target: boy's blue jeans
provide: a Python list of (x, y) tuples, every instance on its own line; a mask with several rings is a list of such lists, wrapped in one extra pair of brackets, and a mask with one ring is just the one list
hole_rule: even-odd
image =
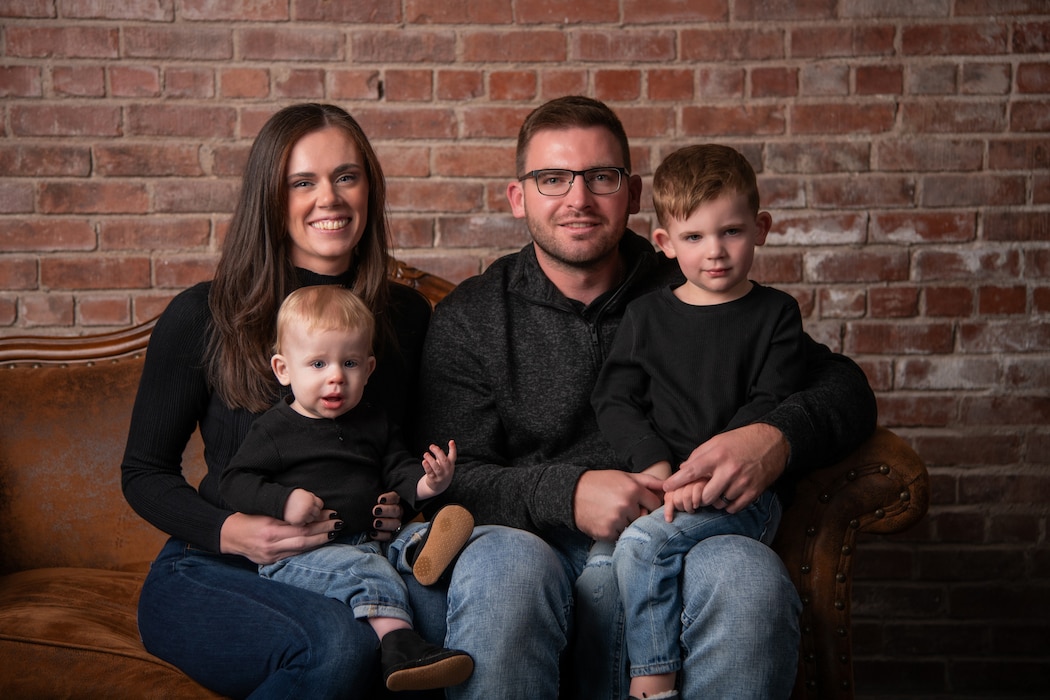
[[(361, 533), (259, 568), (259, 574), (263, 577), (308, 590), (342, 602), (351, 608), (358, 619), (381, 617), (395, 618), (409, 623), (413, 621), (407, 586), (384, 552), (384, 547)], [(412, 533), (403, 531), (398, 537), (406, 537)]]
[(676, 512), (672, 523), (666, 522), (662, 509), (636, 520), (622, 534), (616, 543), (595, 542), (588, 555), (587, 567), (607, 566), (610, 558), (625, 616), (624, 630), (631, 677), (677, 672), (682, 669), (682, 615), (685, 608), (681, 578), (685, 557), (700, 541), (723, 535), (739, 535), (770, 544), (780, 522), (781, 508), (779, 501), (772, 492), (765, 492), (755, 503), (735, 514), (713, 508), (705, 508), (695, 513)]

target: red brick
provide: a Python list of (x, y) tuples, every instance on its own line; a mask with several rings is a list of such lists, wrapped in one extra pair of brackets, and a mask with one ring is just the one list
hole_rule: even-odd
[(270, 96), (270, 78), (269, 71), (264, 68), (251, 68), (241, 67), (221, 70), (218, 75), (219, 90), (221, 97), (234, 99), (245, 98), (260, 98)]
[(115, 28), (84, 26), (24, 26), (12, 25), (5, 27), (5, 54), (9, 57), (36, 58), (103, 58), (116, 59), (119, 54), (119, 31)]
[(150, 283), (150, 262), (148, 257), (94, 257), (58, 257), (41, 259), (40, 275), (42, 287), (53, 290), (117, 289), (146, 288)]
[(536, 97), (538, 89), (538, 79), (535, 71), (519, 70), (521, 71), (492, 71), (489, 76), (489, 97), (495, 101), (515, 101), (530, 100)]
[(814, 215), (810, 214), (790, 217), (775, 216), (771, 232), (772, 237), (767, 240), (767, 244), (788, 244), (812, 246), (823, 244), (844, 244), (864, 242), (867, 222), (865, 216), (855, 214), (837, 215)]
[(40, 97), (42, 92), (41, 68), (31, 66), (0, 66), (0, 97)]
[(875, 66), (857, 66), (855, 74), (856, 93), (860, 95), (890, 94), (895, 95), (903, 94), (903, 69), (899, 66), (873, 65)]
[(476, 211), (481, 201), (482, 189), (478, 184), (453, 181), (403, 181), (389, 188), (387, 201), (390, 211), (406, 211), (469, 212)]
[(110, 88), (112, 95), (116, 97), (135, 97), (139, 98), (158, 97), (161, 93), (161, 84), (159, 68), (151, 66), (114, 66), (108, 69)]
[(955, 139), (947, 140), (921, 138), (904, 138), (883, 140), (875, 146), (878, 170), (897, 171), (975, 171), (982, 169), (985, 147), (983, 141)]
[(436, 174), (455, 177), (496, 177), (505, 176), (509, 178), (514, 164), (515, 150), (512, 146), (484, 146), (467, 145), (463, 146), (449, 146), (439, 147), (434, 150), (434, 170)]
[(850, 71), (849, 66), (843, 65), (819, 63), (801, 67), (799, 76), (800, 94), (806, 97), (821, 96), (844, 96), (850, 94)]
[[(432, 248), (434, 244), (434, 222), (432, 217), (393, 216), (390, 219), (390, 233), (394, 249)], [(394, 255), (400, 255), (396, 251)]]
[(978, 289), (978, 312), (982, 315), (1008, 315), (1025, 314), (1027, 310), (1027, 288), (1023, 286), (989, 286)]
[(978, 103), (947, 101), (934, 101), (921, 103), (905, 103), (902, 108), (901, 122), (905, 132), (922, 133), (949, 133), (959, 135), (972, 132), (1002, 132), (1006, 126), (1005, 108), (1003, 104), (994, 102), (984, 102)]
[(149, 192), (145, 185), (111, 182), (84, 181), (80, 182), (50, 182), (41, 186), (39, 196), (39, 209), (42, 214), (75, 214), (98, 213), (114, 214), (143, 213), (149, 210)]
[(545, 69), (540, 75), (540, 98), (544, 100), (551, 99), (565, 95), (586, 93), (588, 77), (587, 70), (568, 68), (566, 69)]
[(949, 63), (934, 63), (911, 66), (905, 76), (905, 90), (907, 94), (922, 95), (951, 95), (955, 93), (957, 88), (957, 65)]
[[(406, 0), (404, 18), (410, 24), (508, 24), (514, 21), (513, 5), (500, 0), (471, 0), (467, 2), (450, 2), (446, 0)], [(395, 3), (382, 3), (389, 4), (396, 7)]]
[(880, 56), (893, 55), (894, 49), (895, 27), (887, 26), (805, 26), (791, 29), (791, 56), (797, 58)]
[(56, 15), (54, 4), (52, 0), (11, 0), (0, 6), (0, 17), (15, 17), (24, 19), (35, 18), (54, 18)]
[(152, 0), (124, 0), (120, 3), (98, 2), (90, 2), (68, 3), (62, 7), (62, 16), (68, 18), (91, 19), (113, 19), (169, 22), (174, 19), (174, 10), (171, 4)]
[(1050, 212), (1040, 211), (991, 211), (983, 214), (982, 231), (983, 238), (990, 241), (1043, 241), (1050, 240)]
[(844, 350), (847, 355), (858, 353), (890, 354), (899, 355), (941, 353), (950, 353), (953, 349), (953, 330), (950, 323), (877, 323), (855, 321), (847, 323)]
[(121, 111), (119, 107), (109, 107), (105, 106), (56, 104), (57, 105), (30, 105), (22, 106), (14, 105), (8, 108), (11, 122), (11, 133), (16, 136), (117, 136), (121, 134)]
[(756, 98), (771, 97), (793, 97), (798, 94), (799, 86), (798, 69), (791, 67), (756, 67), (751, 70), (751, 95)]
[(200, 179), (194, 180), (173, 179), (158, 181), (154, 186), (154, 204), (153, 211), (159, 213), (197, 213), (232, 212), (240, 187), (239, 181), (225, 180), (220, 181)]
[(151, 177), (195, 177), (204, 174), (200, 164), (199, 146), (186, 144), (130, 144), (126, 145), (101, 145), (94, 149), (96, 174), (106, 177), (136, 176)]
[(867, 104), (851, 103), (796, 104), (791, 107), (792, 132), (798, 134), (869, 134), (889, 131), (894, 126), (895, 112), (893, 105), (880, 102)]
[(785, 34), (781, 30), (737, 29), (720, 28), (700, 29), (681, 29), (679, 41), (682, 47), (680, 59), (690, 61), (707, 61), (714, 62), (750, 60), (780, 59), (785, 57)]
[(387, 99), (392, 102), (415, 101), (415, 102), (430, 101), (433, 96), (433, 72), (429, 70), (418, 69), (408, 70), (388, 69), (385, 74), (385, 94)]
[(874, 252), (870, 251), (830, 252), (819, 251), (805, 254), (806, 277), (808, 281), (828, 283), (835, 282), (882, 282), (907, 280), (909, 276), (909, 261), (907, 252), (901, 251)]
[(286, 60), (297, 61), (322, 61), (341, 62), (346, 59), (345, 49), (346, 43), (345, 35), (341, 31), (316, 28), (305, 29), (267, 28), (248, 28), (237, 30), (237, 36), (239, 51), (243, 59), (269, 62)]
[(902, 243), (902, 244), (928, 242), (957, 243), (974, 240), (976, 236), (976, 216), (971, 212), (938, 212), (924, 213), (908, 211), (906, 212), (876, 212), (871, 215), (870, 233), (872, 241)]
[[(200, 20), (212, 22), (231, 21), (248, 21), (261, 22), (284, 21), (289, 19), (288, 4), (285, 0), (255, 0), (247, 3), (239, 2), (217, 3), (212, 0), (181, 0), (181, 15), (188, 20)], [(309, 4), (299, 0), (296, 4), (297, 13), (303, 19), (307, 19)], [(363, 2), (356, 2), (352, 5), (361, 6)]]
[(746, 71), (739, 68), (728, 68), (722, 67), (706, 68), (698, 69), (697, 74), (699, 86), (699, 94), (703, 100), (743, 97), (745, 93), (746, 79)]
[(668, 62), (676, 58), (676, 34), (671, 31), (624, 31), (612, 32), (604, 31), (583, 31), (573, 35), (570, 41), (573, 48), (573, 55), (577, 60), (590, 61), (607, 61), (614, 56), (618, 60), (629, 64), (643, 62)]
[[(1020, 461), (1022, 442), (1017, 435), (977, 434), (973, 429), (960, 434), (929, 434), (915, 440), (913, 447), (922, 457), (927, 466), (980, 465), (988, 466), (1016, 464)], [(983, 501), (969, 496), (964, 499), (960, 497), (959, 503), (971, 503), (976, 502), (993, 503), (999, 500), (985, 495)]]
[(196, 248), (205, 248), (209, 245), (211, 228), (210, 221), (206, 219), (164, 218), (150, 216), (136, 219), (118, 219), (103, 221), (99, 228), (99, 249), (107, 251), (114, 250), (140, 251), (171, 250), (182, 250)]
[(399, 107), (385, 106), (380, 108), (370, 107), (355, 110), (355, 116), (371, 139), (378, 140), (396, 138), (453, 138), (457, 135), (456, 114), (450, 109), (426, 107)]
[(463, 115), (463, 136), (467, 138), (499, 138), (510, 139), (515, 137), (523, 120), (532, 109), (532, 106), (512, 107), (481, 107), (467, 111)]
[(913, 263), (917, 279), (924, 281), (947, 280), (965, 280), (969, 282), (1005, 276), (1014, 277), (1020, 273), (1022, 263), (1017, 251), (1004, 250), (965, 250), (957, 251), (921, 250), (915, 253)]
[(1017, 132), (1050, 132), (1050, 100), (1044, 101), (1017, 101), (1012, 103), (1010, 115), (1010, 130)]
[(1016, 139), (990, 140), (988, 144), (988, 153), (989, 169), (996, 170), (1023, 170), (1046, 169), (1050, 168), (1050, 145), (1043, 139), (1039, 138), (1034, 140), (1028, 139)]
[(224, 29), (213, 29), (199, 26), (190, 28), (128, 26), (122, 30), (125, 56), (136, 58), (181, 59), (196, 61), (210, 60), (217, 61), (233, 59), (233, 37), (231, 31)]
[(332, 99), (359, 100), (378, 100), (380, 96), (379, 87), (381, 82), (379, 70), (334, 70), (326, 72), (329, 86), (329, 94)]
[(1007, 44), (1008, 31), (1005, 25), (990, 22), (979, 24), (925, 24), (903, 28), (901, 34), (902, 54), (907, 55), (992, 55), (1008, 53)]
[(460, 40), (463, 46), (462, 60), (469, 62), (489, 62), (502, 63), (524, 61), (546, 63), (560, 63), (568, 59), (566, 37), (562, 32), (537, 30), (529, 31), (487, 31), (478, 30), (464, 33)]
[(72, 295), (52, 293), (42, 294), (33, 294), (22, 296), (20, 300), (20, 311), (19, 315), (24, 326), (29, 328), (40, 327), (61, 327), (72, 326), (75, 320), (74, 301)]
[(638, 99), (641, 95), (641, 73), (636, 70), (623, 69), (625, 70), (597, 70), (594, 75), (595, 95), (598, 99), (609, 102), (629, 101)]
[(868, 295), (870, 307), (870, 313), (873, 318), (911, 318), (919, 315), (919, 287), (877, 287), (869, 290)]
[(165, 71), (164, 94), (174, 98), (208, 98), (215, 96), (215, 77), (212, 70), (200, 68), (170, 68)]
[(237, 117), (235, 109), (218, 106), (197, 106), (162, 104), (130, 105), (127, 111), (128, 133), (132, 135), (155, 136), (184, 136), (198, 138), (227, 138), (233, 136)]
[(156, 262), (154, 272), (157, 287), (180, 289), (190, 286), (198, 282), (207, 280), (214, 276), (215, 266), (217, 262), (217, 256), (213, 255), (196, 256), (181, 255), (164, 258)]
[(625, 22), (632, 24), (667, 23), (674, 22), (723, 22), (728, 19), (728, 0), (690, 0), (686, 3), (679, 0), (623, 0), (623, 15)]
[[(18, 317), (18, 309), (17, 298), (0, 295), (0, 326), (10, 327), (15, 323)], [(0, 13), (2, 13), (2, 8), (0, 8)]]
[(441, 217), (438, 222), (440, 246), (452, 248), (523, 247), (530, 239), (527, 231), (516, 219), (506, 216), (468, 216), (464, 217)]
[(853, 177), (841, 177), (824, 180), (816, 180), (811, 184), (810, 205), (819, 208), (829, 208), (908, 207), (913, 206), (916, 192), (915, 182), (911, 178), (903, 176), (898, 177), (892, 176), (869, 175)]
[(86, 327), (99, 326), (128, 326), (131, 322), (131, 307), (130, 300), (126, 297), (82, 295), (77, 298), (77, 316), (80, 324)]
[(995, 206), (1005, 206), (1025, 204), (1027, 183), (1023, 176), (1010, 176), (980, 175), (970, 173), (962, 175), (949, 174), (924, 177), (921, 205), (928, 207)]
[(964, 63), (960, 87), (960, 93), (967, 95), (1004, 95), (1009, 93), (1011, 89), (1011, 66), (1007, 64)]
[[(1050, 22), (1019, 22), (1014, 25), (1014, 29), (1011, 47), (1013, 53), (1045, 53), (1050, 51)], [(1045, 15), (1045, 5), (1043, 9)]]
[(133, 323), (139, 324), (156, 317), (167, 307), (174, 295), (172, 294), (145, 294), (143, 295), (135, 295), (133, 299)]
[(1050, 93), (1050, 62), (1040, 62), (1038, 63), (1022, 63), (1017, 66), (1017, 83), (1018, 91), (1022, 93)]
[(485, 81), (484, 74), (477, 70), (439, 70), (436, 74), (436, 96), (440, 100), (460, 101), (482, 97), (485, 93)]
[(0, 181), (0, 214), (31, 214), (35, 208), (35, 188), (31, 182)]
[(965, 318), (972, 315), (974, 308), (974, 295), (972, 289), (965, 287), (951, 287), (925, 286), (924, 293), (926, 315), (930, 317), (958, 317)]
[(0, 257), (0, 288), (7, 290), (32, 290), (38, 288), (37, 261), (36, 257), (20, 257)]
[(650, 100), (690, 100), (694, 94), (694, 72), (687, 69), (654, 69), (646, 71), (647, 95)]
[(958, 350), (965, 353), (1012, 352), (1026, 353), (1043, 352), (1050, 346), (1050, 325), (1040, 321), (1031, 321), (1027, 323), (1019, 323), (1015, 320), (1009, 321), (990, 321), (981, 323), (965, 322), (959, 324), (958, 333)]
[(894, 428), (913, 427), (943, 428), (953, 425), (956, 415), (956, 403), (954, 397), (948, 396), (905, 395), (895, 393), (879, 397), (878, 406), (879, 424)]
[[(895, 387), (901, 390), (943, 392), (951, 390), (976, 391), (993, 389), (999, 384), (1000, 378), (1001, 364), (997, 359), (984, 357), (955, 356), (930, 358), (901, 358), (897, 364)], [(928, 395), (921, 395), (926, 399), (932, 398)], [(956, 398), (948, 396), (954, 402)]]
[(756, 105), (739, 107), (717, 107), (687, 106), (682, 109), (682, 131), (685, 135), (702, 136), (748, 136), (784, 134), (786, 129), (786, 119), (783, 107), (770, 105)]
[(776, 253), (766, 250), (756, 257), (752, 272), (753, 278), (765, 283), (779, 285), (802, 282), (803, 276), (801, 255), (794, 253)]
[(95, 231), (91, 223), (83, 219), (52, 218), (35, 219), (16, 219), (8, 218), (0, 219), (0, 253), (39, 251), (84, 251), (93, 250), (97, 244)]
[(819, 300), (821, 312), (820, 318), (859, 318), (865, 315), (867, 308), (867, 295), (863, 289), (855, 289), (842, 286), (829, 289), (820, 289), (819, 294)]
[(569, 25), (607, 21), (609, 17), (617, 12), (617, 0), (578, 0), (572, 3), (565, 3), (558, 0), (518, 0), (515, 4), (515, 20), (521, 24), (548, 24), (553, 23)]

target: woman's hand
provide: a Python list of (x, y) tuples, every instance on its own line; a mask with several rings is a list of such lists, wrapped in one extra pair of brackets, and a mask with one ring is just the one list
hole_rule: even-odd
[(389, 492), (380, 495), (377, 504), (373, 509), (374, 522), (373, 523), (374, 529), (370, 534), (371, 539), (382, 542), (390, 541), (402, 526), (403, 509), (400, 505), (400, 498), (396, 492)]
[(222, 553), (241, 555), (259, 565), (270, 564), (285, 558), (316, 548), (330, 541), (343, 526), (343, 522), (335, 518), (335, 511), (323, 510), (319, 520), (303, 525), (294, 525), (268, 516), (234, 513), (224, 521), (220, 534), (220, 548)]

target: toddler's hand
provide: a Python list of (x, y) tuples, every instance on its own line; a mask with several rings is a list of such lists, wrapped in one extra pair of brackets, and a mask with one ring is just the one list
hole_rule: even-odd
[(431, 444), (429, 452), (423, 455), (422, 464), (425, 474), (426, 487), (435, 495), (444, 492), (451, 483), (455, 467), (455, 463), (457, 454), (454, 440), (450, 440), (447, 453), (435, 444)]
[(294, 525), (305, 525), (320, 520), (324, 504), (322, 500), (311, 492), (297, 487), (289, 496), (285, 506), (284, 521)]

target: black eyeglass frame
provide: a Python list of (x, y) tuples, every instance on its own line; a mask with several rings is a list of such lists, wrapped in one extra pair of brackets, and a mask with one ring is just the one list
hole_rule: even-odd
[[(630, 173), (627, 168), (615, 166), (602, 166), (579, 171), (561, 168), (551, 168), (539, 169), (528, 172), (517, 179), (522, 182), (530, 178), (534, 180), (538, 191), (541, 195), (555, 197), (567, 195), (574, 183), (577, 177), (581, 175), (588, 190), (597, 196), (605, 196), (615, 194), (620, 191), (625, 177), (629, 177)], [(542, 191), (539, 181), (539, 176), (544, 173), (570, 173), (572, 177), (565, 191), (558, 194), (549, 194)], [(610, 192), (595, 192), (591, 186), (591, 182), (586, 177), (588, 173), (592, 173), (598, 171), (616, 171), (619, 176), (616, 189)]]

